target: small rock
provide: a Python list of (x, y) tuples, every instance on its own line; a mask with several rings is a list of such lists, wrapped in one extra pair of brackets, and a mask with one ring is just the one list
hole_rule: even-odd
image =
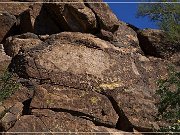
[(7, 110), (9, 111), (4, 115), (0, 121), (0, 124), (5, 131), (6, 131), (13, 126), (18, 119), (22, 114), (23, 106), (23, 104), (19, 102), (17, 102), (14, 106)]

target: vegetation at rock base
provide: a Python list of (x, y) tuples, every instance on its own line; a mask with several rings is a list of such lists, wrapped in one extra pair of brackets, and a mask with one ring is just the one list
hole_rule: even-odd
[(159, 113), (158, 119), (163, 119), (172, 124), (170, 125), (172, 126), (166, 127), (161, 128), (161, 131), (166, 132), (180, 132), (180, 72), (175, 71), (175, 70), (172, 66), (170, 67), (169, 68), (169, 75), (168, 79), (162, 79), (158, 81), (158, 87), (157, 94), (160, 95), (160, 101), (158, 105)]
[[(157, 22), (157, 23), (160, 28), (161, 29), (165, 31), (168, 37), (168, 38), (176, 44), (180, 44), (180, 4), (174, 3), (155, 3), (149, 4), (149, 3), (147, 4), (140, 4), (138, 9), (137, 16), (140, 17), (140, 16), (143, 17), (147, 16), (148, 17), (153, 21)], [(155, 2), (169, 2), (169, 0), (158, 0)], [(179, 2), (179, 0), (173, 0), (170, 2)], [(149, 2), (153, 2), (155, 0), (149, 0)]]
[(13, 78), (13, 73), (9, 72), (10, 71), (5, 71), (3, 75), (0, 76), (0, 102), (11, 96), (15, 91), (19, 89), (20, 86), (19, 85), (17, 81), (15, 81), (17, 80)]

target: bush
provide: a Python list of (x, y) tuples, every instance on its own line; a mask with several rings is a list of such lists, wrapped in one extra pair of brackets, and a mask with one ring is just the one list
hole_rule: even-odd
[(158, 105), (158, 112), (159, 110), (158, 118), (161, 119), (165, 120), (172, 125), (168, 127), (165, 127), (161, 128), (161, 131), (166, 132), (180, 132), (180, 72), (175, 71), (175, 70), (172, 66), (170, 67), (169, 68), (169, 75), (168, 79), (162, 79), (158, 81), (158, 87), (157, 94), (160, 95), (160, 101)]
[[(179, 45), (180, 43), (180, 4), (176, 3), (166, 3), (164, 2), (169, 2), (169, 0), (156, 0), (156, 2), (161, 2), (159, 3), (151, 3), (140, 4), (138, 9), (137, 16), (140, 17), (147, 17), (151, 19), (152, 21), (156, 22), (160, 29), (164, 30), (166, 32), (168, 39), (169, 40), (173, 42), (175, 43), (173, 44)], [(172, 2), (179, 2), (179, 0), (172, 0)], [(154, 2), (154, 0), (148, 0), (148, 2)]]
[(9, 72), (10, 71), (5, 71), (4, 73), (0, 78), (0, 102), (1, 102), (12, 95), (17, 89), (18, 91), (20, 84), (19, 86), (19, 82), (18, 84), (15, 78), (14, 80), (14, 76), (13, 73)]

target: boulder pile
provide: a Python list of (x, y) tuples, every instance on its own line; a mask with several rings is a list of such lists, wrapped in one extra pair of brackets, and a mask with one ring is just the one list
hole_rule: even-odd
[(0, 132), (47, 132), (50, 134), (53, 132), (84, 133), (89, 134), (97, 133), (112, 134), (126, 134), (126, 132), (131, 132), (137, 134), (141, 132), (151, 132), (169, 123), (155, 119), (158, 111), (156, 104), (159, 98), (154, 94), (157, 88), (156, 83), (158, 79), (167, 77), (167, 66), (174, 63), (179, 69), (178, 60), (180, 54), (170, 41), (164, 42), (164, 31), (148, 29), (140, 30), (131, 28), (134, 27), (119, 20), (106, 3), (101, 0), (97, 1), (101, 3), (93, 3), (95, 0), (63, 0), (59, 3), (53, 0), (47, 0), (42, 3), (34, 3), (30, 0), (32, 3), (21, 3), (21, 1), (16, 5), (12, 3), (4, 4), (0, 4), (0, 24), (1, 28), (0, 35), (0, 41), (2, 45), (0, 53), (0, 66), (16, 74), (16, 80), (20, 84), (17, 90), (8, 98), (0, 102)]

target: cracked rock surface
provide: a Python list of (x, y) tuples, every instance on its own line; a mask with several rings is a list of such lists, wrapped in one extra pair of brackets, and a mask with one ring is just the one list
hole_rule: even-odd
[[(46, 122), (50, 120), (49, 111), (56, 114), (57, 121), (63, 116), (58, 114), (72, 115), (72, 117), (77, 117), (92, 123), (96, 126), (101, 126), (118, 130), (133, 132), (133, 129), (137, 129), (140, 131), (150, 131), (154, 125), (162, 125), (163, 122), (155, 120), (155, 114), (157, 113), (157, 109), (155, 105), (156, 99), (154, 96), (155, 88), (156, 88), (155, 81), (159, 76), (163, 76), (167, 68), (160, 66), (168, 63), (158, 58), (148, 58), (136, 52), (133, 52), (129, 49), (116, 47), (112, 44), (106, 41), (104, 41), (90, 34), (84, 34), (76, 32), (63, 32), (63, 33), (51, 35), (45, 41), (30, 48), (24, 48), (23, 52), (17, 54), (12, 60), (10, 67), (11, 70), (16, 72), (20, 77), (31, 80), (34, 80), (34, 93), (29, 104), (29, 111), (28, 115), (30, 114), (41, 119), (41, 113), (48, 113), (48, 116), (42, 118)], [(55, 131), (56, 121), (49, 130), (51, 131)], [(67, 128), (59, 126), (58, 131)], [(94, 130), (87, 128), (85, 131), (94, 131)], [(158, 72), (162, 73), (161, 75), (156, 73)]]
[[(0, 103), (0, 132), (49, 132), (46, 134), (54, 134), (51, 132), (85, 132), (90, 135), (94, 132), (114, 135), (127, 134), (141, 134), (138, 132), (150, 132), (168, 123), (156, 120), (158, 97), (154, 94), (157, 87), (156, 83), (158, 79), (167, 77), (167, 67), (172, 62), (179, 66), (179, 53), (177, 52), (169, 58), (165, 59), (160, 58), (153, 53), (151, 49), (159, 49), (160, 54), (171, 53), (167, 50), (162, 49), (157, 46), (161, 42), (159, 35), (159, 31), (153, 30), (140, 30), (131, 25), (118, 20), (116, 16), (105, 3), (93, 3), (93, 0), (68, 0), (75, 3), (66, 3), (67, 1), (61, 0), (62, 3), (28, 3), (19, 8), (22, 3), (18, 3), (16, 7), (10, 4), (0, 5), (0, 12), (10, 12), (1, 15), (0, 25), (3, 31), (0, 32), (0, 40), (3, 40), (0, 55), (0, 74), (7, 70), (14, 73), (17, 81), (20, 85), (18, 89), (9, 97)], [(55, 0), (44, 0), (47, 2), (58, 2)], [(37, 0), (25, 0), (25, 2), (36, 1)], [(102, 0), (98, 0), (98, 2), (103, 2)], [(143, 37), (147, 39), (144, 42)]]

